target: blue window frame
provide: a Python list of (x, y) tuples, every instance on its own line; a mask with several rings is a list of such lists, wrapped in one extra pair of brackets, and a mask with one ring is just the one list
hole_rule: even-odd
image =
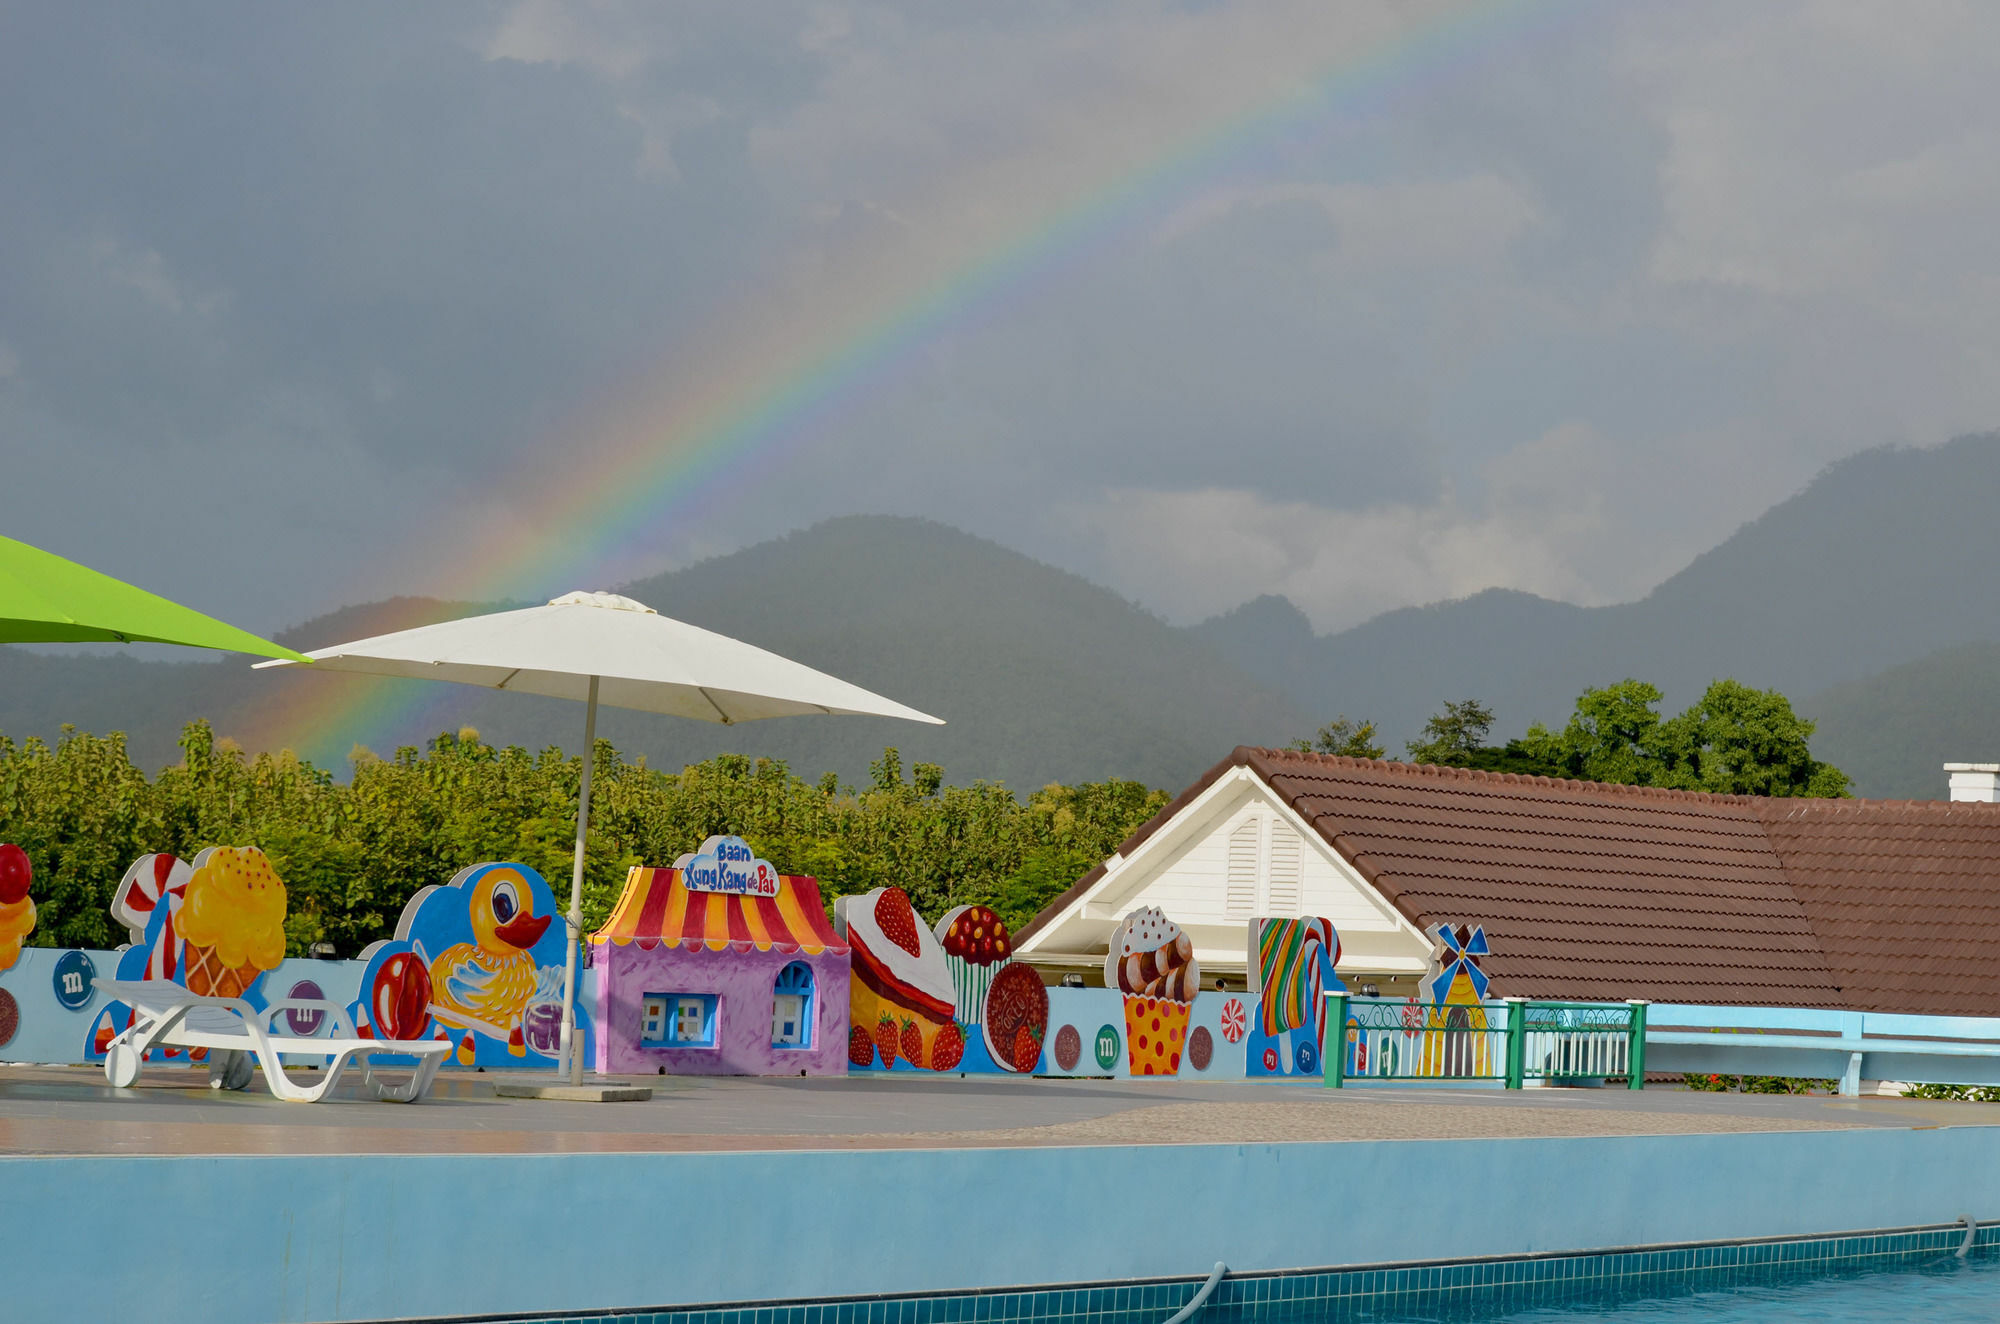
[(812, 1046), (814, 1017), (814, 978), (810, 966), (802, 961), (792, 961), (781, 970), (774, 981), (773, 996), (772, 1046), (781, 1049), (807, 1049)]
[(684, 1048), (712, 1048), (716, 1046), (719, 1020), (719, 1001), (717, 995), (709, 993), (663, 992), (642, 995), (641, 1042), (667, 1047)]

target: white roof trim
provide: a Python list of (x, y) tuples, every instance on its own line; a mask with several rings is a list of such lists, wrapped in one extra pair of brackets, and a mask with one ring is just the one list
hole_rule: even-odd
[(1367, 898), (1400, 931), (1427, 947), (1432, 941), (1368, 881), (1358, 868), (1335, 848), (1266, 781), (1247, 765), (1239, 765), (1220, 777), (1135, 848), (1129, 857), (1116, 852), (1104, 862), (1104, 872), (1083, 894), (1074, 899), (1031, 936), (1016, 946), (1017, 957), (1031, 964), (1059, 962), (1078, 954), (1048, 949), (1045, 941), (1074, 919), (1116, 919), (1110, 912), (1095, 916), (1088, 914), (1114, 881), (1134, 867), (1141, 867), (1149, 857), (1176, 849), (1195, 824), (1206, 822), (1217, 800), (1238, 793), (1246, 785), (1346, 880), (1361, 895)]
[(1080, 896), (1074, 899), (1035, 933), (1016, 945), (1016, 957), (1032, 962), (1041, 950), (1045, 938), (1061, 929), (1068, 920), (1078, 917), (1105, 889), (1108, 884), (1136, 861), (1143, 860), (1165, 838), (1175, 835), (1193, 814), (1209, 806), (1228, 789), (1232, 789), (1247, 780), (1263, 785), (1247, 768), (1239, 767), (1222, 776), (1137, 847), (1130, 858), (1116, 852), (1104, 862), (1105, 873)]

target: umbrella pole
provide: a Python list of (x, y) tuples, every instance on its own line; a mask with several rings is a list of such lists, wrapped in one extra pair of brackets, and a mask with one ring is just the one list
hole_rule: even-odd
[(581, 1084), (582, 1072), (581, 1046), (575, 1034), (575, 989), (582, 920), (581, 901), (594, 753), (594, 736), (598, 705), (599, 677), (592, 675), (589, 681), (577, 824), (573, 861), (572, 890), (568, 914), (563, 1014), (560, 1044), (562, 1060), (567, 1066), (570, 1084)]

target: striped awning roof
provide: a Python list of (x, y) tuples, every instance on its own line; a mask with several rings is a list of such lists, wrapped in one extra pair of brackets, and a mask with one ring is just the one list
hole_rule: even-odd
[(775, 898), (689, 890), (676, 868), (633, 867), (623, 893), (608, 922), (592, 936), (592, 941), (651, 948), (661, 946), (724, 950), (846, 955), (849, 947), (835, 935), (825, 913), (815, 878), (783, 875)]

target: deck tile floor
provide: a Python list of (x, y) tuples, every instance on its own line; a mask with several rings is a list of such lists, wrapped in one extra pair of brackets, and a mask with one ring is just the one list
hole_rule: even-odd
[(1669, 1088), (1627, 1090), (1324, 1090), (1311, 1085), (949, 1078), (714, 1079), (646, 1078), (656, 1093), (651, 1101), (599, 1104), (496, 1097), (493, 1075), (447, 1075), (427, 1102), (413, 1106), (376, 1103), (348, 1086), (323, 1105), (285, 1104), (255, 1085), (243, 1094), (211, 1093), (201, 1072), (149, 1068), (135, 1090), (113, 1091), (97, 1069), (0, 1066), (0, 1154), (219, 1154), (616, 1152), (1302, 1142), (1597, 1136), (2000, 1124), (2000, 1104), (1704, 1094)]

